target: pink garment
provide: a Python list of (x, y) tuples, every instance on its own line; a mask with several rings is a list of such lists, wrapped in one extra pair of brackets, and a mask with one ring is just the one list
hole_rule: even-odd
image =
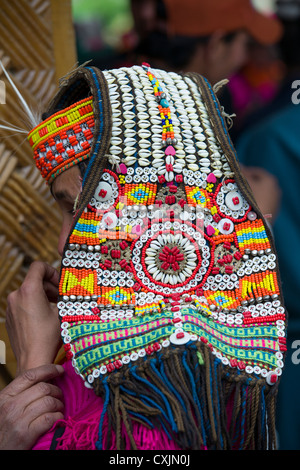
[[(52, 442), (55, 430), (58, 424), (66, 428), (63, 435), (57, 439), (57, 450), (96, 450), (95, 444), (98, 439), (99, 424), (103, 406), (103, 402), (102, 398), (96, 396), (93, 390), (85, 387), (83, 381), (75, 372), (70, 362), (68, 360), (64, 365), (65, 371), (64, 375), (55, 381), (55, 384), (60, 387), (63, 393), (65, 406), (65, 419), (57, 422), (55, 426), (38, 440), (32, 450), (49, 450)], [(133, 434), (138, 450), (178, 450), (179, 448), (171, 441), (164, 432), (153, 429), (150, 429), (136, 422), (133, 426)], [(114, 438), (113, 443), (109, 450), (116, 450)], [(126, 442), (126, 449), (130, 449), (130, 441)]]

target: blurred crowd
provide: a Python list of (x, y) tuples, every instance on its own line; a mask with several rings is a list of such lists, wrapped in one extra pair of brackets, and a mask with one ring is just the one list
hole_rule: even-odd
[[(141, 63), (145, 60), (155, 67), (176, 71), (197, 72), (206, 77), (213, 85), (225, 79), (230, 80), (219, 92), (218, 97), (227, 114), (234, 117), (230, 133), (236, 148), (242, 171), (251, 186), (262, 212), (272, 227), (278, 254), (285, 302), (289, 316), (288, 329), (288, 355), (280, 389), (277, 421), (279, 446), (281, 450), (300, 450), (300, 405), (297, 396), (300, 389), (300, 367), (293, 358), (294, 347), (300, 339), (300, 313), (298, 303), (298, 293), (300, 289), (300, 252), (299, 247), (300, 209), (298, 205), (298, 194), (300, 175), (300, 107), (299, 103), (300, 86), (300, 0), (274, 0), (274, 11), (271, 16), (255, 10), (250, 0), (130, 0), (130, 9), (134, 27), (124, 35), (122, 47), (108, 54), (92, 54), (93, 63), (103, 69)], [(80, 49), (79, 60), (88, 58), (89, 51)], [(80, 23), (76, 29), (80, 33)]]

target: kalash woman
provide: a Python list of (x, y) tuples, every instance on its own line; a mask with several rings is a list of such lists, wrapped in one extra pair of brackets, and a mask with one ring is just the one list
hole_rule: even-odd
[[(148, 64), (102, 72), (94, 67), (80, 67), (63, 81), (42, 122), (29, 133), (28, 139), (33, 149), (35, 162), (62, 210), (63, 222), (59, 244), (62, 261), (59, 279), (53, 270), (35, 264), (28, 277), (39, 269), (49, 293), (59, 284), (57, 307), (61, 336), (65, 348), (64, 375), (55, 381), (64, 395), (64, 417), (35, 443), (34, 449), (258, 449), (275, 449), (275, 402), (285, 354), (286, 315), (281, 292), (275, 249), (271, 234), (247, 184), (240, 173), (234, 149), (229, 137), (223, 112), (209, 83), (201, 76), (192, 73), (183, 75), (150, 68)], [(53, 362), (59, 343), (56, 320), (42, 329), (40, 320), (35, 342), (41, 345), (38, 355), (33, 345), (25, 345), (26, 352), (18, 353), (20, 370)], [(50, 294), (44, 295), (42, 318), (50, 311)]]

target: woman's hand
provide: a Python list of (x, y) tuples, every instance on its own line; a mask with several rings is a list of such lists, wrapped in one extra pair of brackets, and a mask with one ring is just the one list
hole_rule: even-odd
[(59, 387), (48, 382), (60, 376), (63, 372), (62, 366), (52, 364), (48, 364), (22, 373), (0, 392), (0, 450), (28, 450), (32, 448), (39, 437), (50, 429), (56, 421), (63, 418), (63, 410), (62, 393)]
[(46, 364), (53, 363), (61, 344), (60, 329), (57, 308), (53, 302), (57, 302), (58, 290), (59, 276), (56, 270), (45, 263), (39, 262), (34, 262), (30, 267), (26, 277), (23, 283), (19, 289), (9, 294), (7, 301), (6, 325), (11, 345), (17, 361), (17, 373)]

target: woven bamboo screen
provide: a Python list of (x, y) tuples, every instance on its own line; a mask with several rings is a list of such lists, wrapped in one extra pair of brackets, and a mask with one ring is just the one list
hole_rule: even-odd
[[(0, 389), (10, 381), (15, 372), (15, 363), (5, 330), (6, 299), (8, 294), (20, 286), (32, 261), (41, 260), (58, 267), (59, 263), (57, 245), (60, 223), (60, 213), (39, 173), (33, 165), (32, 152), (25, 135), (1, 131), (0, 138), (0, 340), (4, 341), (6, 348), (6, 365), (0, 365)], [(17, 87), (27, 102), (36, 110), (42, 110), (56, 91), (59, 78), (71, 70), (76, 62), (75, 39), (72, 21), (71, 0), (0, 0), (0, 57)], [(14, 91), (0, 70), (0, 119), (24, 128), (24, 118)]]

